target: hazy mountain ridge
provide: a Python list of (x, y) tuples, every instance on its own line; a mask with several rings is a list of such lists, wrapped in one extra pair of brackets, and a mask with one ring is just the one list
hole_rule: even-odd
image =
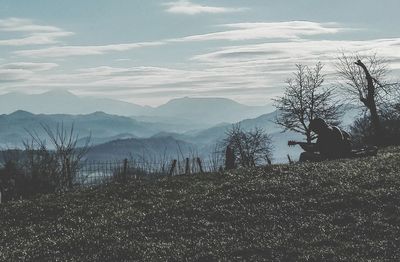
[(252, 118), (273, 110), (272, 105), (264, 106), (247, 106), (226, 98), (190, 98), (188, 97), (173, 99), (166, 103), (157, 107), (142, 106), (135, 104), (106, 98), (84, 97), (79, 96), (67, 91), (60, 90), (56, 91), (51, 91), (40, 94), (35, 94), (11, 93), (0, 95), (0, 113), (7, 114), (20, 110), (27, 111), (36, 114), (68, 114), (72, 115), (89, 114), (100, 111), (108, 114), (124, 116), (133, 116), (138, 119), (147, 122), (166, 123), (178, 125), (182, 127), (186, 125), (186, 130), (194, 129), (218, 124), (222, 122), (236, 122), (246, 118)]
[(102, 161), (120, 160), (126, 158), (142, 159), (147, 161), (155, 158), (159, 161), (164, 157), (168, 159), (176, 158), (182, 154), (186, 157), (192, 152), (196, 150), (197, 146), (184, 141), (175, 139), (172, 137), (165, 136), (167, 137), (160, 137), (144, 138), (140, 139), (136, 138), (114, 140), (109, 142), (92, 147), (87, 155), (87, 160)]
[(91, 136), (95, 139), (106, 139), (101, 142), (107, 142), (111, 139), (122, 134), (128, 134), (134, 137), (149, 137), (164, 130), (171, 130), (170, 126), (165, 124), (149, 123), (141, 122), (128, 117), (107, 114), (102, 112), (97, 112), (86, 115), (72, 115), (58, 114), (52, 115), (38, 114), (34, 114), (20, 110), (8, 115), (0, 115), (0, 145), (7, 146), (20, 146), (22, 141), (29, 138), (28, 130), (32, 132), (37, 132), (39, 136), (44, 137), (43, 131), (41, 125), (46, 125), (53, 128), (62, 123), (66, 129), (74, 125), (75, 131), (81, 138)]
[(195, 98), (183, 97), (185, 98), (174, 99), (165, 104), (153, 109), (150, 115), (153, 115), (161, 117), (169, 117), (173, 116), (179, 118), (202, 123), (216, 125), (222, 122), (228, 122), (232, 123), (240, 121), (247, 118), (253, 118), (274, 110), (271, 105), (263, 106), (247, 106), (226, 98)]
[[(145, 115), (129, 117), (98, 112), (87, 114), (35, 114), (21, 110), (16, 111), (8, 115), (0, 115), (0, 146), (7, 147), (21, 146), (23, 140), (30, 139), (27, 130), (38, 132), (41, 137), (45, 137), (40, 125), (44, 124), (54, 128), (58, 124), (63, 123), (65, 127), (69, 127), (73, 124), (81, 139), (78, 144), (82, 145), (86, 137), (92, 135), (92, 144), (102, 160), (106, 154), (110, 158), (124, 158), (127, 154), (126, 150), (129, 146), (123, 146), (119, 151), (113, 149), (114, 145), (111, 141), (118, 141), (130, 146), (132, 153), (148, 147), (154, 156), (157, 150), (165, 150), (159, 146), (161, 140), (176, 150), (175, 146), (165, 141), (180, 141), (180, 143), (190, 145), (191, 149), (195, 149), (202, 157), (206, 157), (212, 149), (217, 141), (223, 139), (227, 131), (233, 123), (239, 123), (241, 127), (247, 130), (257, 127), (262, 128), (272, 136), (275, 160), (281, 162), (287, 160), (287, 154), (297, 157), (301, 150), (297, 147), (293, 148), (287, 148), (287, 140), (303, 140), (302, 136), (293, 132), (282, 132), (282, 128), (274, 123), (278, 111), (266, 112), (269, 107), (254, 107), (246, 106), (228, 99), (216, 98), (187, 98), (175, 99), (157, 108), (146, 108), (149, 115)], [(355, 106), (347, 106), (343, 118), (343, 126), (349, 125), (360, 112)], [(46, 92), (42, 97), (69, 97), (69, 99), (82, 99), (68, 92)], [(259, 114), (254, 117), (244, 117), (250, 114)], [(106, 152), (109, 146), (109, 152), (115, 152), (114, 156)], [(100, 101), (93, 98), (84, 98), (89, 100)], [(138, 106), (140, 110), (145, 108)], [(241, 119), (234, 121), (237, 117)], [(5, 96), (0, 96), (0, 100)]]
[(19, 110), (28, 111), (37, 114), (88, 114), (100, 111), (106, 112), (110, 114), (122, 115), (126, 116), (133, 115), (140, 115), (147, 108), (134, 104), (121, 101), (103, 98), (83, 97), (77, 96), (67, 91), (58, 90), (60, 91), (51, 91), (40, 94), (31, 94), (17, 93), (17, 92), (0, 95), (0, 113), (10, 113)]

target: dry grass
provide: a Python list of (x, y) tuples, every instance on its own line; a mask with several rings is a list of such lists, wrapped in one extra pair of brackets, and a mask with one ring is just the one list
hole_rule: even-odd
[(0, 261), (30, 260), (41, 261), (49, 260), (54, 261), (125, 261), (138, 260), (143, 261), (188, 260), (192, 261), (235, 260), (335, 261), (340, 260), (352, 261), (373, 260), (400, 260), (400, 149), (391, 147), (375, 157), (353, 160), (345, 160), (314, 164), (286, 165), (236, 171), (229, 173), (167, 178), (151, 181), (135, 181), (125, 184), (114, 184), (99, 188), (60, 195), (50, 195), (34, 200), (0, 205)]

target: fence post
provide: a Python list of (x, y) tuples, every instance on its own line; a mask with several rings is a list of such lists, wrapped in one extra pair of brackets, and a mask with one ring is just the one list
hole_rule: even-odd
[(235, 157), (234, 150), (228, 145), (226, 149), (225, 156), (225, 169), (227, 170), (231, 170), (235, 168)]
[(169, 173), (169, 176), (172, 176), (175, 169), (176, 168), (177, 160), (173, 160), (172, 163)]
[(189, 158), (186, 158), (185, 171), (185, 175), (189, 175), (190, 173), (190, 164), (189, 160), (190, 162)]
[(200, 170), (200, 173), (204, 173), (201, 160), (198, 156), (197, 158), (197, 162)]
[(123, 181), (126, 181), (127, 178), (128, 160), (126, 157), (123, 162)]
[(67, 157), (65, 161), (66, 169), (66, 173), (68, 174), (66, 174), (68, 181), (68, 189), (71, 190), (73, 186), (73, 177), (71, 172), (70, 159), (68, 158)]

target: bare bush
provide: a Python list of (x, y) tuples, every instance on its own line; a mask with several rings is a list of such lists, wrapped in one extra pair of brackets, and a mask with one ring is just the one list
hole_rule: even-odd
[[(381, 116), (382, 133), (380, 139), (380, 144), (384, 146), (393, 145), (400, 145), (400, 116), (398, 113), (388, 110)], [(362, 147), (366, 144), (371, 145), (375, 143), (375, 133), (373, 125), (372, 125), (370, 116), (367, 114), (362, 117), (358, 119), (357, 118), (351, 128), (352, 142), (355, 147)]]
[(226, 148), (228, 145), (234, 152), (235, 159), (240, 166), (245, 167), (253, 167), (257, 165), (267, 163), (271, 161), (272, 157), (272, 146), (271, 137), (261, 128), (255, 128), (251, 130), (247, 131), (241, 128), (240, 124), (234, 124), (231, 129), (226, 132), (226, 137), (223, 142)]
[(31, 137), (30, 141), (24, 141), (25, 151), (27, 155), (26, 168), (29, 172), (32, 180), (42, 192), (53, 192), (69, 190), (73, 187), (79, 167), (83, 158), (90, 148), (90, 137), (87, 138), (83, 146), (78, 147), (79, 135), (75, 133), (73, 124), (70, 128), (66, 128), (63, 124), (58, 124), (54, 130), (45, 124), (41, 126), (48, 139), (52, 148), (47, 147), (47, 141), (43, 139), (34, 131), (28, 131)]

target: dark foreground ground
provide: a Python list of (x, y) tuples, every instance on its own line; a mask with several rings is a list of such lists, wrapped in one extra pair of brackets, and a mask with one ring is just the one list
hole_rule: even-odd
[(0, 261), (32, 260), (37, 261), (124, 261), (128, 260), (155, 261), (198, 260), (202, 261), (233, 260), (336, 261), (340, 260), (351, 261), (381, 260), (400, 261), (400, 149), (392, 148), (384, 151), (378, 157), (313, 164), (268, 167), (250, 170), (240, 170), (229, 173), (167, 178), (156, 181), (135, 181), (125, 184), (114, 184), (101, 188), (71, 193), (59, 196), (50, 195), (34, 200), (0, 205)]

